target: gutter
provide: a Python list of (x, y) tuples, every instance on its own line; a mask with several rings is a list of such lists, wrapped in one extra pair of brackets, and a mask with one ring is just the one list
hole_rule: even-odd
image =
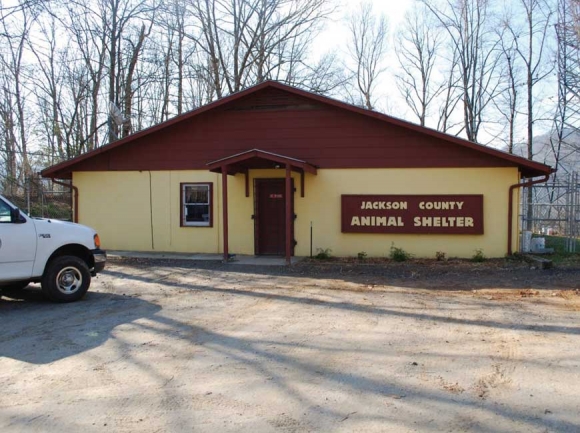
[(540, 179), (536, 180), (532, 180), (522, 183), (518, 183), (514, 184), (509, 187), (508, 215), (508, 245), (507, 252), (508, 250), (508, 255), (512, 255), (512, 238), (513, 216), (513, 191), (517, 188), (529, 187), (536, 184), (543, 183), (548, 181), (551, 173), (545, 175)]
[(53, 178), (51, 178), (53, 182), (59, 185), (69, 188), (73, 191), (74, 191), (73, 206), (74, 206), (73, 213), (73, 221), (74, 223), (78, 223), (78, 188), (72, 184), (72, 178), (70, 184), (65, 183), (57, 180)]

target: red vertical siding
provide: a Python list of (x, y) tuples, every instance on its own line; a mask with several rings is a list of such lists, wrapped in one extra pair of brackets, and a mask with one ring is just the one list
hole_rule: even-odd
[[(205, 113), (76, 164), (75, 171), (105, 170), (170, 170), (203, 169), (208, 162), (256, 148), (300, 159), (323, 168), (477, 167), (514, 165), (508, 161), (407, 129), (339, 109), (294, 98), (288, 99), (264, 97), (255, 94), (251, 101), (244, 101), (229, 108)], [(276, 103), (282, 108), (276, 109)]]

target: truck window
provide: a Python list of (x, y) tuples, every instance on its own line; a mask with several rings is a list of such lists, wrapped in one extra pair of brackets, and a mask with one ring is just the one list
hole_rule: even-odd
[(0, 201), (0, 223), (10, 223), (11, 221), (11, 209), (6, 203), (1, 200)]

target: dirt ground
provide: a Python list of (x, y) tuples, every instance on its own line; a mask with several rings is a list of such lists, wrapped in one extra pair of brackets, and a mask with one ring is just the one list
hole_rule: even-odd
[(121, 259), (111, 262), (105, 273), (94, 279), (91, 292), (80, 302), (61, 306), (45, 302), (34, 286), (17, 295), (3, 296), (0, 305), (0, 432), (186, 432), (301, 432), (305, 431), (344, 432), (580, 432), (580, 268), (537, 270), (526, 264), (500, 261), (480, 264), (454, 263), (410, 263), (396, 264), (302, 263), (289, 268), (229, 265), (211, 263)]

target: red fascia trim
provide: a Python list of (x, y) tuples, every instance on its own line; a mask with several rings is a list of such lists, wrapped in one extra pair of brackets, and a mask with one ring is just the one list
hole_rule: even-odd
[(271, 152), (266, 151), (259, 149), (255, 148), (250, 150), (239, 153), (213, 161), (206, 164), (208, 166), (220, 163), (224, 163), (224, 162), (238, 157), (242, 157), (248, 154), (255, 156), (258, 154), (265, 156), (263, 157), (269, 156), (281, 158), (288, 160), (294, 161), (298, 163), (307, 163), (302, 160)]
[(246, 169), (236, 171), (235, 164), (254, 158), (258, 158), (263, 159), (284, 165), (289, 165), (300, 170), (317, 175), (317, 168), (309, 163), (293, 158), (264, 151), (258, 149), (254, 149), (243, 153), (238, 154), (208, 163), (207, 166), (210, 171), (218, 173), (222, 172), (222, 167), (228, 166), (228, 174), (235, 174)]

